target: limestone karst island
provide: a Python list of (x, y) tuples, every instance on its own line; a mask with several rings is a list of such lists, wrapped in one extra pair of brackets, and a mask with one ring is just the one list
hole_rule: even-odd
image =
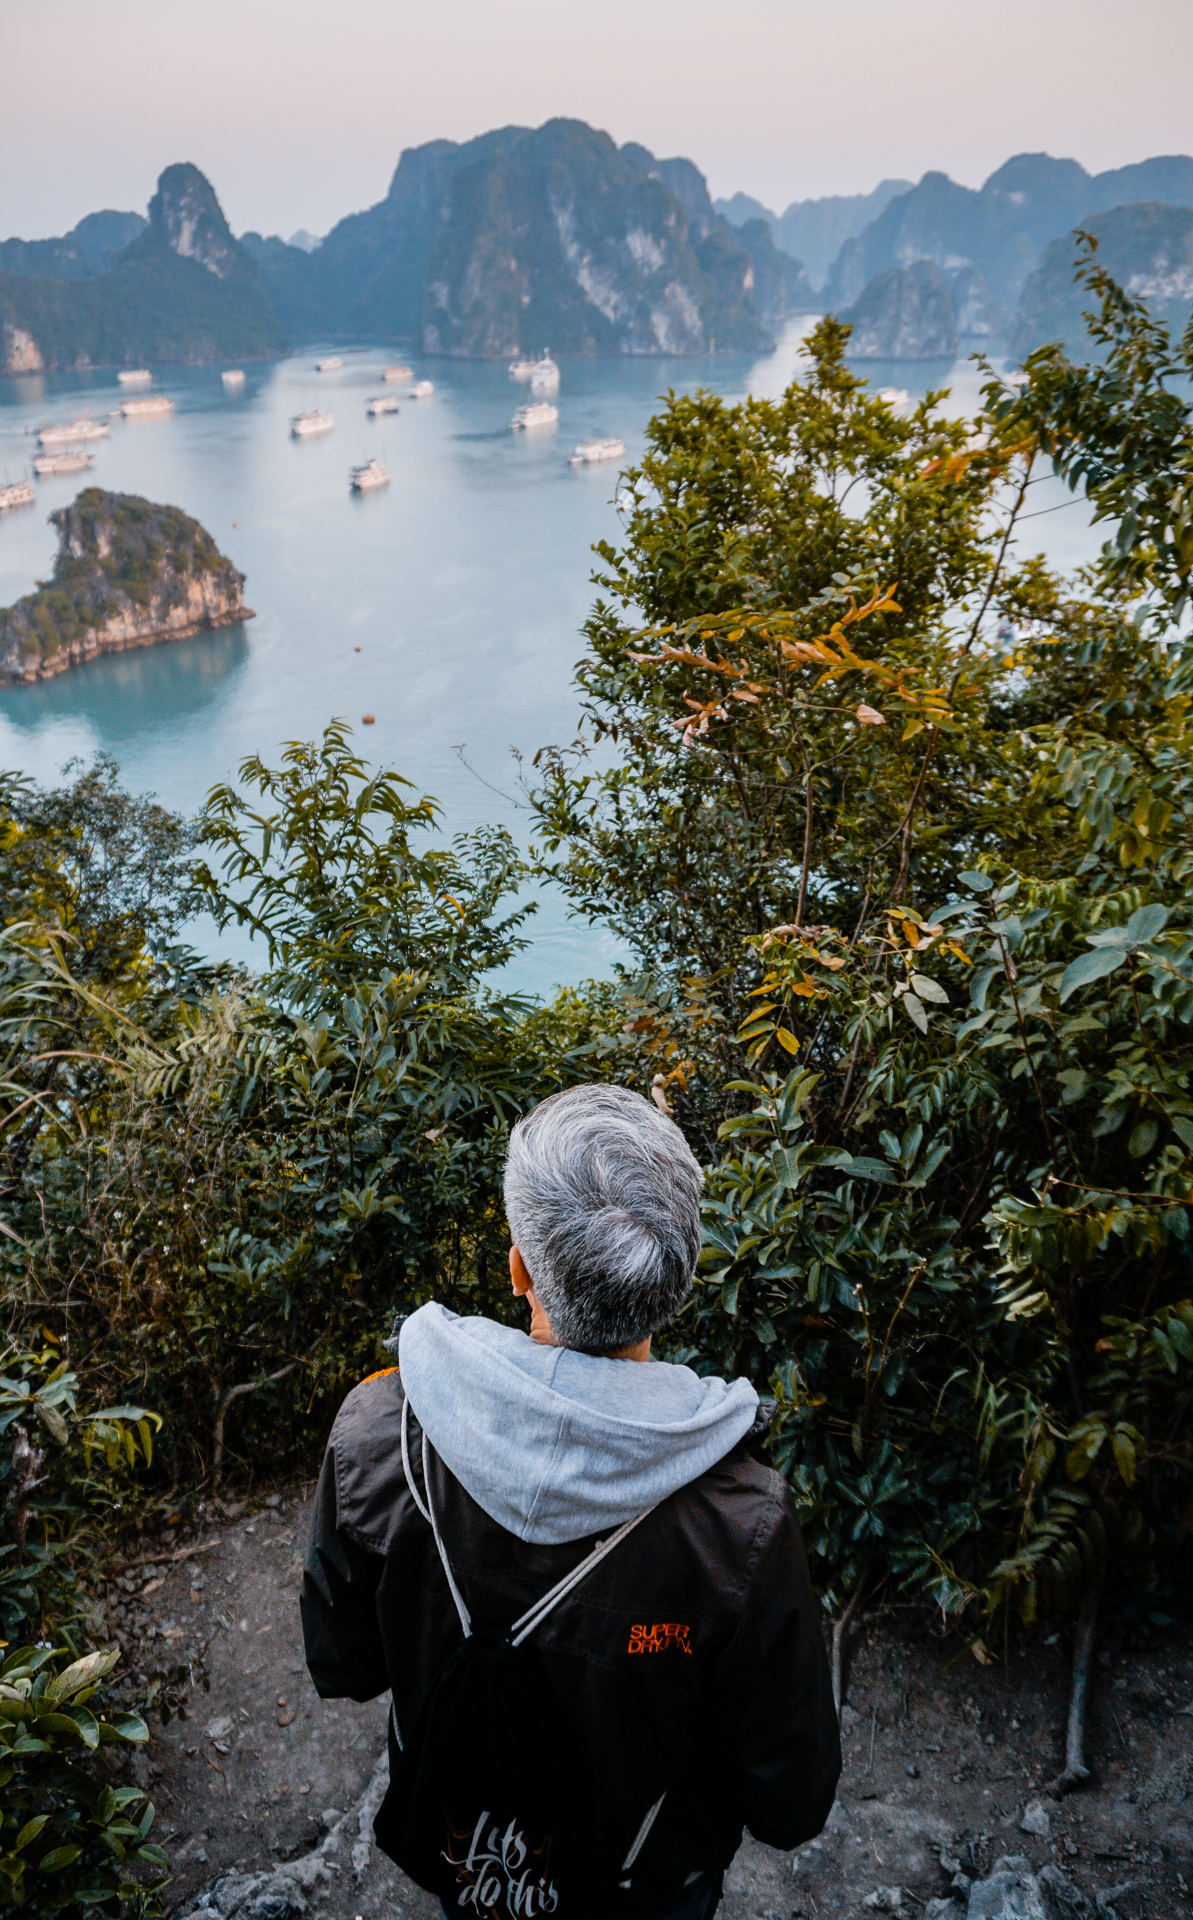
[(199, 523), (176, 507), (154, 504), (138, 496), (88, 488), (71, 504), (50, 516), (59, 533), (59, 546), (51, 581), (0, 613), (0, 684), (46, 679), (100, 655), (149, 646), (253, 618), (243, 599), (244, 575), (225, 557)]

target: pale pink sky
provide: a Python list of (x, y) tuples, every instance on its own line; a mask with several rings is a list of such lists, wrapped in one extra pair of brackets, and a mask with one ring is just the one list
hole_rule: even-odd
[(915, 177), (935, 166), (974, 186), (1013, 152), (1043, 149), (1098, 170), (1162, 152), (1193, 152), (1193, 4), (1185, 0), (744, 0), (419, 0), (187, 0), (39, 0), (20, 6), (4, 6), (0, 76), (0, 237), (57, 234), (100, 206), (143, 210), (159, 170), (174, 160), (193, 160), (212, 178), (234, 230), (319, 231), (383, 195), (401, 148), (436, 137), (464, 139), (495, 125), (569, 115), (701, 166), (715, 195), (747, 190), (780, 211), (792, 198), (869, 189), (884, 175)]

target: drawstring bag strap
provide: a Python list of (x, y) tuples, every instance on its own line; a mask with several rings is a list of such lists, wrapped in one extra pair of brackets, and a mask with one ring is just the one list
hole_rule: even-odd
[(598, 1544), (586, 1557), (513, 1624), (510, 1630), (511, 1643), (516, 1647), (545, 1620), (549, 1613), (578, 1586), (599, 1563), (609, 1554), (653, 1511), (652, 1507), (628, 1520), (603, 1542)]

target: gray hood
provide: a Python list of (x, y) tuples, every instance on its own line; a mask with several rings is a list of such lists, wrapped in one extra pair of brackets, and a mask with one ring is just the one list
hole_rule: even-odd
[(759, 1397), (747, 1381), (700, 1377), (684, 1366), (607, 1359), (538, 1344), (522, 1332), (482, 1318), (463, 1318), (432, 1302), (419, 1309), (400, 1328), (399, 1357), (402, 1384), (420, 1424), (450, 1470), (491, 1519), (527, 1543), (561, 1545), (620, 1524), (692, 1481), (727, 1454), (753, 1426)]

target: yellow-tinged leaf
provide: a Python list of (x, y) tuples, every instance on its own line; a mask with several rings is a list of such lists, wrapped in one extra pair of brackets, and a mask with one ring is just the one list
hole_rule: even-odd
[(885, 725), (885, 715), (863, 702), (859, 704), (856, 710), (857, 719), (864, 724), (873, 725)]
[(776, 1029), (775, 1037), (783, 1048), (790, 1054), (797, 1055), (800, 1049), (800, 1043), (797, 1037), (785, 1028), (780, 1027)]
[(917, 948), (921, 937), (919, 928), (907, 919), (903, 919), (901, 923), (903, 933), (909, 945)]

